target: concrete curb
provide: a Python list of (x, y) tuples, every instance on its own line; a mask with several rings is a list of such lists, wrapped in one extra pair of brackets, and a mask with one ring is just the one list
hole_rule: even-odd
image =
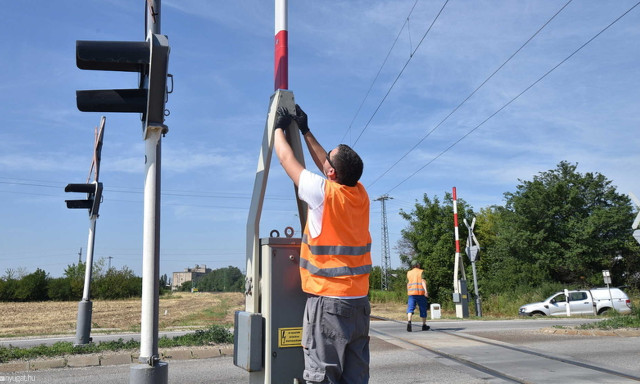
[[(137, 363), (139, 355), (137, 352), (128, 351), (120, 352), (99, 354), (71, 355), (61, 357), (47, 358), (40, 358), (26, 361), (18, 360), (0, 364), (0, 373), (7, 373), (29, 371), (33, 371), (57, 368), (73, 368), (95, 366), (121, 365)], [(176, 360), (203, 359), (220, 357), (233, 355), (233, 346), (223, 345), (225, 346), (197, 347), (183, 347), (159, 349), (161, 360), (167, 361)]]
[(590, 329), (554, 328), (544, 328), (539, 330), (539, 332), (548, 334), (565, 335), (595, 336), (602, 336), (625, 337), (636, 337), (640, 336), (640, 329), (618, 329), (612, 330)]

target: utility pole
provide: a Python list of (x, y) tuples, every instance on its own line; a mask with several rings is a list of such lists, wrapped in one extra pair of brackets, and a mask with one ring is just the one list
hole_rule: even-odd
[(386, 210), (386, 200), (393, 199), (392, 197), (388, 196), (388, 194), (384, 194), (373, 201), (380, 201), (382, 205), (382, 260), (381, 283), (381, 289), (386, 291), (388, 288), (388, 276), (390, 268), (390, 256), (389, 245), (388, 230)]
[(80, 265), (82, 262), (82, 258), (81, 260), (82, 254), (82, 247), (81, 247), (78, 253), (79, 257), (79, 260), (78, 264)]

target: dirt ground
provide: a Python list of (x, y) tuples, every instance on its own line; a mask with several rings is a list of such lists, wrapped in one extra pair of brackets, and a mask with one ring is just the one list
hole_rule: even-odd
[[(180, 292), (160, 299), (159, 318), (160, 330), (179, 328), (196, 327), (204, 328), (213, 324), (232, 324), (234, 311), (244, 309), (244, 295), (240, 293), (194, 293)], [(22, 303), (0, 302), (0, 337), (75, 334), (78, 302), (49, 302)], [(131, 299), (127, 300), (93, 300), (92, 332), (106, 332), (139, 331), (141, 303), (140, 299)], [(403, 321), (406, 317), (406, 303), (372, 303), (372, 315)]]

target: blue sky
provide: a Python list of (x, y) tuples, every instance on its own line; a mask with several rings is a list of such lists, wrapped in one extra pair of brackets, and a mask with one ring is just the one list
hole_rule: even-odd
[[(448, 1), (417, 1), (413, 0), (321, 1), (289, 1), (289, 87), (309, 116), (310, 128), (327, 149), (341, 142), (352, 145), (365, 161), (364, 183), (372, 200), (388, 192), (387, 210), (393, 269), (400, 266), (394, 247), (406, 222), (397, 215), (400, 208), (409, 211), (424, 193), (441, 198), (453, 188), (475, 209), (504, 203), (503, 192), (514, 191), (519, 179), (527, 180), (565, 160), (579, 164), (578, 172), (602, 172), (621, 192), (640, 194), (640, 145), (638, 105), (640, 98), (640, 5), (592, 40), (596, 35), (635, 5), (636, 1), (572, 1), (467, 101), (458, 106), (564, 6), (565, 1)], [(170, 71), (174, 76), (174, 91), (169, 97), (169, 132), (163, 141), (161, 252), (161, 273), (169, 273), (199, 264), (214, 268), (245, 265), (245, 229), (261, 140), (273, 85), (274, 10), (272, 1), (245, 1), (164, 0), (161, 31), (170, 38)], [(137, 87), (137, 74), (79, 70), (75, 64), (75, 40), (110, 40), (139, 41), (144, 39), (143, 1), (25, 1), (3, 2), (0, 53), (0, 272), (21, 268), (28, 273), (40, 266), (53, 276), (61, 276), (66, 266), (77, 261), (79, 248), (86, 249), (88, 222), (85, 210), (67, 210), (64, 199), (75, 198), (63, 192), (66, 183), (86, 181), (91, 161), (94, 130), (102, 114), (78, 112), (75, 102), (75, 90)], [(95, 258), (112, 257), (112, 265), (141, 272), (144, 147), (138, 114), (107, 114), (100, 180), (105, 189), (96, 231)], [(292, 185), (274, 158), (261, 223), (261, 236), (297, 223)], [(374, 264), (381, 264), (381, 203), (372, 201), (371, 224)]]

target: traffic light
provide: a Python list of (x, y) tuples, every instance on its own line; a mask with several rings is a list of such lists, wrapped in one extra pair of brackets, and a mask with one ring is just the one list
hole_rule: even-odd
[(65, 200), (68, 209), (89, 209), (89, 216), (97, 216), (101, 200), (103, 186), (101, 182), (92, 182), (94, 183), (82, 184), (68, 184), (65, 188), (65, 192), (74, 192), (87, 193), (87, 199), (83, 200)]
[(77, 106), (80, 111), (87, 112), (119, 112), (142, 113), (142, 119), (145, 123), (145, 128), (150, 125), (163, 125), (167, 86), (169, 47), (167, 36), (158, 34), (150, 34), (148, 40), (143, 42), (115, 41), (85, 41), (77, 40), (76, 45), (76, 61), (79, 69), (133, 72), (140, 72), (140, 83), (138, 89), (82, 90), (76, 91)]

